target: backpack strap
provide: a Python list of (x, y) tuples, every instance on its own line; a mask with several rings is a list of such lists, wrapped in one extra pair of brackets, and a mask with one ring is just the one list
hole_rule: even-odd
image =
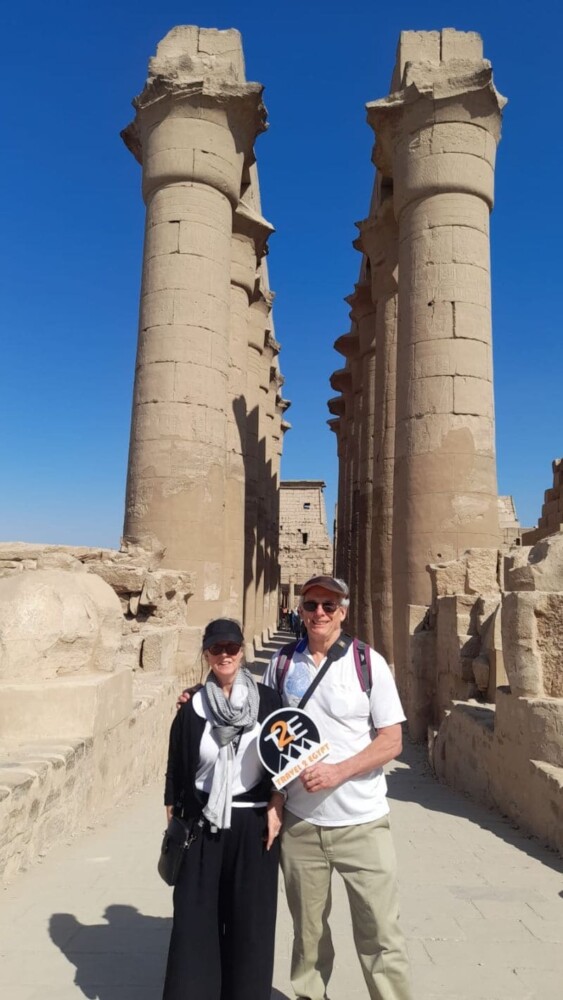
[(353, 650), (354, 660), (359, 682), (362, 690), (370, 697), (372, 686), (372, 678), (370, 652), (370, 647), (360, 640), (353, 639)]
[(285, 645), (280, 650), (276, 666), (276, 687), (280, 697), (282, 696), (285, 679), (295, 652), (301, 640), (297, 640), (293, 642)]

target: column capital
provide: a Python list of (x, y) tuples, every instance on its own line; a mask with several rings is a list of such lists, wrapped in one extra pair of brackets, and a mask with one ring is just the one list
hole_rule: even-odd
[(246, 238), (253, 243), (256, 257), (258, 262), (267, 254), (267, 242), (269, 238), (275, 231), (274, 226), (260, 214), (248, 205), (241, 199), (234, 211), (233, 218), (233, 236)]
[(382, 99), (367, 103), (367, 119), (376, 134), (373, 161), (381, 171), (394, 179), (396, 212), (400, 212), (409, 202), (432, 195), (455, 192), (477, 195), (492, 207), (495, 153), (500, 136), (502, 113), (506, 100), (495, 88), (490, 63), (474, 54), (470, 57), (457, 58), (454, 46), (450, 45), (441, 61), (406, 62), (399, 89)]
[(344, 415), (345, 411), (345, 401), (343, 396), (339, 395), (328, 400), (328, 408), (330, 413), (336, 416), (340, 416)]
[(265, 346), (270, 352), (274, 359), (279, 353), (281, 349), (281, 345), (275, 338), (270, 328), (266, 331)]
[(211, 186), (222, 192), (235, 207), (239, 200), (243, 162), (253, 159), (253, 146), (256, 136), (266, 128), (266, 111), (262, 101), (262, 85), (245, 81), (240, 34), (235, 31), (222, 32), (183, 25), (171, 31), (158, 45), (156, 55), (150, 60), (148, 78), (143, 91), (132, 101), (137, 115), (121, 134), (124, 142), (143, 167), (143, 195), (145, 200), (160, 186), (177, 183), (199, 183)]
[(250, 306), (248, 332), (248, 345), (252, 347), (261, 355), (266, 347), (267, 336), (269, 331), (269, 319), (272, 307), (272, 299), (261, 292)]
[(353, 322), (358, 323), (366, 316), (374, 312), (376, 308), (372, 299), (370, 281), (364, 280), (355, 285), (354, 292), (344, 299), (351, 306), (350, 315)]
[(338, 337), (333, 343), (334, 349), (347, 358), (353, 358), (359, 353), (359, 335), (357, 329), (353, 328), (351, 331)]
[(340, 392), (344, 395), (352, 392), (352, 371), (348, 368), (341, 368), (343, 369), (336, 370), (330, 377), (329, 381), (331, 386), (336, 392)]

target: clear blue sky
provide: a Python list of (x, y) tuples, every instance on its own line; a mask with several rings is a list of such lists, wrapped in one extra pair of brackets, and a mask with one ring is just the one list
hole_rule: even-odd
[(344, 296), (352, 291), (361, 258), (350, 244), (356, 233), (354, 222), (366, 216), (374, 172), (370, 162), (372, 134), (365, 122), (364, 104), (387, 93), (399, 30), (447, 27), (481, 32), (499, 90), (509, 98), (497, 167), (497, 199), (492, 224), (493, 300), (499, 490), (514, 495), (521, 521), (531, 524), (539, 514), (544, 490), (551, 485), (551, 460), (563, 453), (561, 414), (563, 353), (560, 316), (562, 203), (561, 164), (563, 160), (559, 74), (563, 15), (555, 2), (403, 2), (394, 4), (308, 0), (176, 3), (169, 0), (99, 0), (92, 4), (56, 1), (4, 6), (1, 71), (3, 75), (2, 214), (0, 319), (3, 332), (1, 378), (0, 539), (117, 546), (121, 530), (135, 349), (144, 211), (140, 194), (140, 169), (118, 137), (131, 117), (130, 99), (142, 89), (148, 60), (161, 36), (178, 23), (241, 29), (249, 79), (264, 82), (271, 129), (256, 142), (264, 210), (278, 230), (270, 242), (269, 261), (286, 394), (293, 402), (282, 470), (284, 478), (325, 478), (330, 521), (336, 486), (335, 438), (326, 426), (329, 375), (341, 362), (331, 343), (350, 327)]

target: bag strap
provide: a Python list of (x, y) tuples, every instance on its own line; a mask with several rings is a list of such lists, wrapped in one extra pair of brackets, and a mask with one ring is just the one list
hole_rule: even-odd
[(312, 682), (302, 697), (297, 707), (302, 709), (311, 697), (320, 682), (325, 675), (332, 662), (342, 657), (347, 651), (352, 641), (351, 637), (342, 632), (339, 637), (328, 651), (324, 664), (318, 671)]
[(286, 676), (293, 657), (298, 645), (301, 640), (296, 640), (294, 642), (284, 645), (280, 651), (276, 667), (276, 684), (279, 695), (282, 696)]
[(370, 651), (369, 647), (361, 640), (353, 639), (353, 652), (356, 671), (360, 685), (363, 691), (370, 697), (372, 686), (372, 677)]

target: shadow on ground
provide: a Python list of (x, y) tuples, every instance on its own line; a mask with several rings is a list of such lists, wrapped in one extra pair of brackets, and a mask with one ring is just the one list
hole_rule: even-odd
[(105, 922), (97, 925), (82, 925), (73, 914), (55, 913), (50, 917), (49, 930), (51, 938), (72, 965), (76, 965), (75, 984), (89, 1000), (119, 1000), (126, 988), (128, 997), (131, 989), (142, 987), (142, 998), (147, 997), (147, 989), (154, 990), (155, 1000), (161, 996), (168, 945), (172, 923), (172, 919), (143, 915), (135, 907), (124, 905), (109, 905), (103, 915)]
[[(88, 1000), (121, 1000), (138, 996), (146, 1000), (161, 1000), (168, 946), (172, 923), (172, 919), (143, 915), (135, 907), (124, 905), (109, 905), (103, 913), (104, 923), (93, 925), (81, 924), (74, 915), (67, 913), (53, 913), (49, 922), (49, 932), (53, 942), (76, 969), (74, 983)], [(271, 1000), (291, 1000), (285, 993), (273, 988)]]
[(251, 671), (259, 679), (263, 674), (270, 661), (273, 654), (282, 646), (293, 641), (294, 637), (292, 633), (284, 630), (274, 634), (270, 641), (263, 644), (263, 649), (256, 652), (254, 662), (249, 665)]
[(456, 816), (466, 819), (497, 836), (557, 872), (563, 874), (563, 859), (555, 852), (544, 846), (534, 837), (517, 828), (510, 819), (444, 784), (436, 779), (430, 767), (425, 750), (422, 746), (407, 742), (398, 761), (408, 766), (391, 769), (387, 776), (389, 799), (416, 803), (425, 809)]

